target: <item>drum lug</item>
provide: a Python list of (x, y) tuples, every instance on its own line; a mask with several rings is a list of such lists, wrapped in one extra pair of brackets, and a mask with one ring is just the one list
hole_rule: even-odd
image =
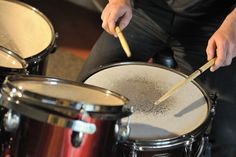
[(212, 103), (212, 107), (211, 110), (212, 115), (214, 116), (216, 112), (215, 109), (216, 109), (217, 101), (218, 96), (216, 92), (215, 93), (211, 93), (209, 96)]
[[(95, 132), (96, 128), (94, 125), (95, 124), (86, 124), (85, 121), (88, 116), (89, 116), (87, 112), (82, 108), (81, 108), (80, 112), (81, 118), (81, 122), (84, 122), (79, 124), (81, 125), (77, 126), (80, 127), (77, 129), (82, 130), (84, 130), (80, 128), (85, 128), (86, 132), (91, 132), (91, 133)], [(72, 131), (71, 138), (71, 143), (75, 148), (76, 146), (76, 148), (80, 146), (83, 141), (84, 133), (83, 131)]]
[[(12, 89), (9, 94), (10, 98), (17, 97), (22, 97), (22, 92), (20, 91), (16, 88), (12, 88)], [(16, 101), (16, 103), (19, 103), (19, 101)]]
[(121, 120), (118, 120), (116, 124), (115, 125), (115, 135), (118, 143), (119, 142), (123, 142), (128, 139), (130, 132), (130, 117), (129, 115), (128, 120), (127, 122), (123, 122), (122, 124)]
[[(57, 46), (56, 42), (52, 43), (54, 44), (51, 49), (50, 51), (49, 49), (50, 53), (55, 53), (57, 48)], [(59, 37), (59, 33), (57, 32), (55, 32), (55, 42)]]
[(130, 151), (129, 156), (130, 157), (137, 157), (137, 153), (134, 149)]
[(129, 156), (127, 157), (137, 157), (137, 147), (135, 143), (133, 143), (131, 147), (129, 152)]
[(51, 54), (55, 53), (58, 46), (55, 44), (54, 44), (50, 51)]
[(59, 33), (57, 32), (55, 32), (55, 39), (58, 39), (59, 37)]
[(192, 135), (191, 138), (187, 141), (185, 143), (185, 157), (191, 157), (192, 151), (192, 146), (194, 141), (194, 137)]
[(217, 114), (216, 113), (215, 107), (212, 107), (210, 111), (212, 114), (213, 115)]
[(3, 120), (4, 128), (5, 130), (9, 132), (13, 132), (17, 130), (20, 123), (20, 115), (16, 113), (15, 113), (11, 110), (9, 110), (4, 116)]
[(24, 69), (24, 73), (25, 75), (29, 75), (30, 72), (26, 69)]

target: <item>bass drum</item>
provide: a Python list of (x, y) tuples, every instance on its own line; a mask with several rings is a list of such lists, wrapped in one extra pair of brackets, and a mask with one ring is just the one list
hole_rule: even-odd
[(127, 105), (134, 107), (134, 112), (130, 118), (130, 127), (131, 131), (127, 141), (120, 143), (117, 153), (119, 157), (177, 157), (201, 156), (207, 141), (207, 136), (213, 116), (213, 109), (208, 97), (206, 94), (196, 82), (190, 82), (177, 92), (166, 100), (158, 105), (154, 105), (154, 102), (174, 85), (180, 81), (186, 78), (186, 76), (178, 72), (158, 65), (142, 63), (121, 63), (103, 67), (100, 69), (88, 76), (84, 83), (97, 86), (111, 90), (121, 94), (128, 98), (130, 100)]

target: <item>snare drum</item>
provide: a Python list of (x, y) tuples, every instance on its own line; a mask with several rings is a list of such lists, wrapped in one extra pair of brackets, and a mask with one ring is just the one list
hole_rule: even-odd
[(165, 67), (151, 64), (141, 63), (121, 63), (103, 67), (92, 73), (84, 82), (87, 84), (94, 85), (111, 90), (126, 96), (129, 100), (128, 106), (134, 106), (134, 112), (130, 118), (130, 127), (131, 131), (128, 140), (122, 143), (118, 153), (122, 157), (172, 157), (199, 156), (202, 152), (204, 148), (204, 143), (208, 140), (205, 135), (208, 131), (212, 117), (213, 109), (208, 97), (199, 85), (195, 82), (190, 82), (177, 92), (159, 105), (155, 106), (154, 102), (174, 85), (180, 81), (186, 78), (186, 76), (178, 72)]
[[(44, 74), (46, 66), (48, 53), (55, 51), (55, 33), (53, 27), (51, 23), (44, 14), (40, 12), (36, 9), (24, 3), (18, 1), (4, 0), (0, 0), (0, 12), (3, 14), (0, 14), (0, 46), (1, 46), (11, 51), (16, 53), (27, 62), (28, 66), (27, 70), (31, 74)], [(10, 73), (14, 72), (18, 73), (21, 65), (14, 65), (14, 68), (10, 62), (10, 64), (0, 68), (1, 75), (5, 74), (5, 76)], [(0, 61), (1, 62), (6, 58), (1, 56)]]
[(118, 120), (131, 114), (130, 109), (124, 108), (124, 104), (128, 101), (125, 97), (104, 89), (88, 85), (79, 85), (73, 82), (53, 78), (34, 76), (16, 76), (8, 76), (4, 82), (1, 92), (2, 96), (0, 105), (9, 110), (4, 118), (4, 124), (5, 132), (11, 133), (13, 139), (10, 144), (10, 150), (6, 149), (3, 154), (11, 155), (15, 157), (29, 156), (30, 157), (108, 157), (112, 152), (112, 148), (117, 141), (116, 138), (120, 136), (115, 131), (115, 127)]

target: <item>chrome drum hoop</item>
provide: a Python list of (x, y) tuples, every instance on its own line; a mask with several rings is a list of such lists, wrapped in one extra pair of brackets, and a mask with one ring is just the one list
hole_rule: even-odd
[(55, 84), (64, 84), (70, 86), (80, 87), (83, 89), (93, 90), (105, 95), (111, 96), (121, 100), (123, 103), (127, 103), (128, 99), (120, 95), (109, 90), (90, 85), (80, 84), (76, 82), (72, 81), (55, 78), (43, 76), (33, 75), (10, 75), (12, 76), (7, 76), (5, 80), (1, 89), (2, 93), (9, 94), (14, 89), (16, 94), (20, 94), (21, 98), (17, 95), (13, 96), (12, 99), (14, 101), (18, 101), (18, 103), (28, 104), (29, 105), (40, 108), (44, 108), (48, 110), (52, 110), (55, 112), (60, 112), (60, 114), (64, 114), (65, 116), (72, 117), (76, 116), (82, 109), (86, 111), (92, 117), (102, 119), (113, 120), (128, 116), (132, 113), (131, 109), (123, 106), (123, 105), (112, 106), (100, 104), (94, 104), (89, 102), (79, 101), (72, 100), (63, 98), (57, 98), (39, 93), (35, 93), (29, 90), (23, 90), (14, 85), (14, 81), (32, 81), (40, 83), (43, 82)]

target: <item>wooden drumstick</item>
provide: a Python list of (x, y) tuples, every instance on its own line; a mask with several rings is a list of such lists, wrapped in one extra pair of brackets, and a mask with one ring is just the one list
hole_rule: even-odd
[(125, 52), (127, 56), (127, 57), (131, 57), (131, 52), (127, 42), (122, 32), (121, 31), (119, 26), (116, 26), (115, 29), (116, 32), (121, 44), (123, 49)]
[(197, 70), (194, 72), (189, 76), (185, 79), (181, 81), (175, 85), (168, 91), (162, 96), (157, 100), (156, 100), (154, 104), (157, 105), (164, 101), (165, 100), (172, 95), (175, 91), (183, 86), (194, 79), (201, 74), (210, 67), (214, 64), (216, 58), (213, 58)]
[[(119, 26), (116, 26), (115, 29), (116, 32), (121, 44), (123, 49), (125, 52), (127, 56), (127, 57), (131, 57), (131, 52), (127, 42)], [(103, 9), (103, 8), (101, 4), (100, 4), (95, 0), (93, 0), (94, 3), (102, 13)]]

